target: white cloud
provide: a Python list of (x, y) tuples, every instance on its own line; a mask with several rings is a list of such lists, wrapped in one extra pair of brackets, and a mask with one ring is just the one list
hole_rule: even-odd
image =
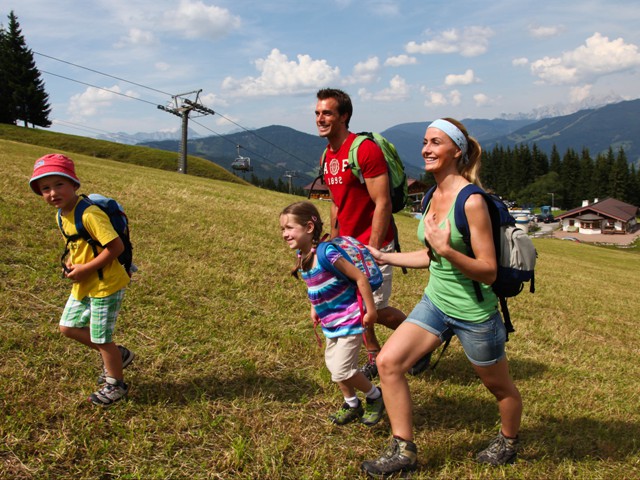
[(554, 26), (537, 26), (529, 25), (529, 32), (532, 37), (539, 38), (547, 38), (556, 36), (564, 31), (564, 27), (560, 25)]
[(289, 61), (288, 57), (277, 49), (273, 49), (267, 58), (255, 60), (256, 69), (261, 73), (259, 77), (247, 77), (240, 79), (235, 79), (227, 76), (222, 83), (222, 88), (234, 96), (273, 96), (283, 94), (290, 94), (305, 93), (329, 84), (335, 83), (339, 77), (339, 67), (331, 68), (325, 60), (313, 60), (309, 55), (297, 55), (297, 61)]
[(449, 86), (458, 85), (468, 85), (478, 81), (475, 77), (474, 73), (472, 69), (468, 69), (465, 73), (460, 75), (450, 74), (445, 77), (445, 85)]
[(453, 90), (447, 94), (440, 92), (434, 91), (430, 91), (424, 87), (420, 90), (425, 94), (425, 100), (424, 105), (428, 107), (433, 107), (450, 105), (455, 106), (459, 105), (462, 101), (462, 97), (461, 93), (457, 90)]
[(442, 106), (447, 105), (447, 101), (445, 95), (439, 92), (429, 92), (425, 101), (425, 106)]
[(458, 53), (463, 56), (468, 57), (478, 56), (487, 52), (489, 44), (489, 39), (494, 35), (494, 31), (490, 27), (473, 26), (465, 28), (461, 31), (457, 29), (451, 29), (434, 35), (434, 39), (419, 43), (412, 41), (405, 45), (405, 50), (411, 54), (441, 54)]
[(115, 46), (119, 48), (146, 46), (153, 45), (157, 43), (156, 39), (153, 33), (149, 31), (142, 30), (138, 28), (131, 28), (128, 33), (128, 35), (122, 38)]
[(228, 106), (228, 102), (227, 102), (219, 96), (213, 93), (209, 93), (199, 97), (200, 102), (207, 107), (215, 110), (215, 108), (220, 107), (224, 107)]
[(73, 121), (80, 121), (85, 118), (97, 115), (100, 109), (106, 108), (110, 106), (116, 101), (120, 99), (124, 100), (128, 99), (124, 95), (131, 97), (137, 98), (138, 96), (134, 91), (127, 91), (123, 94), (119, 86), (115, 85), (112, 87), (106, 87), (103, 89), (92, 87), (87, 88), (84, 93), (73, 95), (70, 99), (67, 110), (71, 116)]
[(524, 66), (528, 65), (529, 61), (526, 57), (519, 57), (521, 58), (516, 58), (512, 60), (512, 65), (517, 67), (520, 66)]
[(159, 61), (161, 62), (156, 62), (154, 66), (155, 66), (156, 70), (163, 72), (168, 71), (171, 67), (168, 63)]
[(493, 104), (493, 102), (491, 98), (485, 94), (482, 93), (478, 93), (473, 96), (474, 101), (476, 105), (476, 106), (480, 107), (487, 106)]
[(362, 100), (369, 101), (391, 102), (396, 101), (403, 101), (408, 99), (410, 95), (410, 89), (405, 80), (397, 74), (391, 80), (388, 88), (383, 89), (375, 93), (371, 93), (363, 88), (357, 92)]
[(636, 45), (627, 43), (621, 38), (611, 41), (606, 37), (597, 32), (586, 40), (585, 44), (572, 51), (566, 52), (560, 57), (545, 57), (531, 63), (531, 73), (539, 78), (542, 82), (554, 84), (568, 84), (575, 83), (583, 79), (594, 79), (600, 76), (621, 71), (640, 66), (640, 54)]
[(461, 93), (457, 90), (452, 90), (449, 94), (449, 101), (451, 105), (456, 106), (460, 104), (462, 99), (462, 97)]
[(585, 85), (573, 87), (570, 88), (570, 103), (579, 103), (586, 99), (591, 95), (592, 85), (586, 83)]
[(225, 36), (242, 25), (240, 17), (234, 15), (227, 9), (211, 5), (207, 5), (200, 1), (180, 0), (177, 9), (165, 11), (163, 28), (181, 33), (185, 37), (190, 39), (201, 38), (217, 39)]
[(412, 65), (417, 63), (417, 58), (403, 54), (400, 55), (389, 57), (384, 63), (385, 66), (397, 67), (399, 66)]
[(380, 63), (378, 57), (369, 57), (366, 61), (357, 63), (353, 69), (353, 74), (346, 79), (345, 78), (345, 83), (349, 84), (360, 83), (370, 83), (375, 80), (380, 70)]

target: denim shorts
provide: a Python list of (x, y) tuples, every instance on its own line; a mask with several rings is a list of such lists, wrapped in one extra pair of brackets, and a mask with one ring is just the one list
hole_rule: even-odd
[(480, 322), (472, 322), (456, 319), (448, 316), (432, 303), (425, 294), (405, 321), (419, 326), (437, 336), (443, 343), (455, 335), (459, 338), (467, 358), (476, 366), (488, 366), (499, 362), (505, 355), (506, 332), (499, 310), (487, 320)]

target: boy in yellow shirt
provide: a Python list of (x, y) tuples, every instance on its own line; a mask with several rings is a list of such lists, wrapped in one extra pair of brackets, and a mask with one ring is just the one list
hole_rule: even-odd
[[(89, 396), (88, 400), (97, 405), (108, 406), (127, 396), (129, 389), (123, 378), (123, 369), (133, 361), (135, 354), (124, 347), (116, 345), (112, 340), (115, 324), (130, 277), (117, 258), (125, 249), (122, 240), (114, 229), (107, 215), (98, 206), (90, 205), (83, 213), (82, 222), (89, 235), (99, 243), (96, 255), (87, 241), (81, 238), (69, 242), (69, 256), (63, 267), (63, 276), (74, 283), (60, 321), (60, 333), (100, 352), (103, 363), (103, 373), (99, 378), (100, 389)], [(83, 199), (76, 193), (80, 185), (72, 160), (62, 154), (49, 154), (37, 159), (29, 185), (35, 193), (42, 196), (47, 203), (59, 209), (62, 230), (68, 237), (77, 234), (74, 218), (75, 208)]]

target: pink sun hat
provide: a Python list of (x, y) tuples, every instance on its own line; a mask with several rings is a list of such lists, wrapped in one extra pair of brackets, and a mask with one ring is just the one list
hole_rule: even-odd
[(48, 154), (36, 160), (32, 176), (29, 183), (31, 188), (36, 194), (41, 195), (41, 192), (37, 180), (46, 176), (57, 175), (68, 178), (80, 186), (80, 182), (75, 172), (75, 167), (73, 161), (64, 155), (60, 154)]

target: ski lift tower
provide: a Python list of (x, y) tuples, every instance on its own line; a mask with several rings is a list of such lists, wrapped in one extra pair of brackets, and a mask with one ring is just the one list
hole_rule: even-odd
[[(189, 116), (192, 111), (199, 113), (198, 116), (211, 115), (215, 115), (214, 111), (202, 105), (199, 100), (199, 96), (203, 89), (172, 96), (172, 103), (168, 106), (158, 105), (157, 108), (166, 111), (182, 118), (182, 126), (180, 148), (180, 155), (178, 163), (178, 173), (187, 174), (187, 153), (188, 131), (188, 122)], [(196, 94), (194, 102), (187, 97)]]
[(284, 175), (283, 176), (288, 179), (288, 188), (289, 194), (292, 194), (292, 178), (297, 177), (297, 171), (286, 171)]

